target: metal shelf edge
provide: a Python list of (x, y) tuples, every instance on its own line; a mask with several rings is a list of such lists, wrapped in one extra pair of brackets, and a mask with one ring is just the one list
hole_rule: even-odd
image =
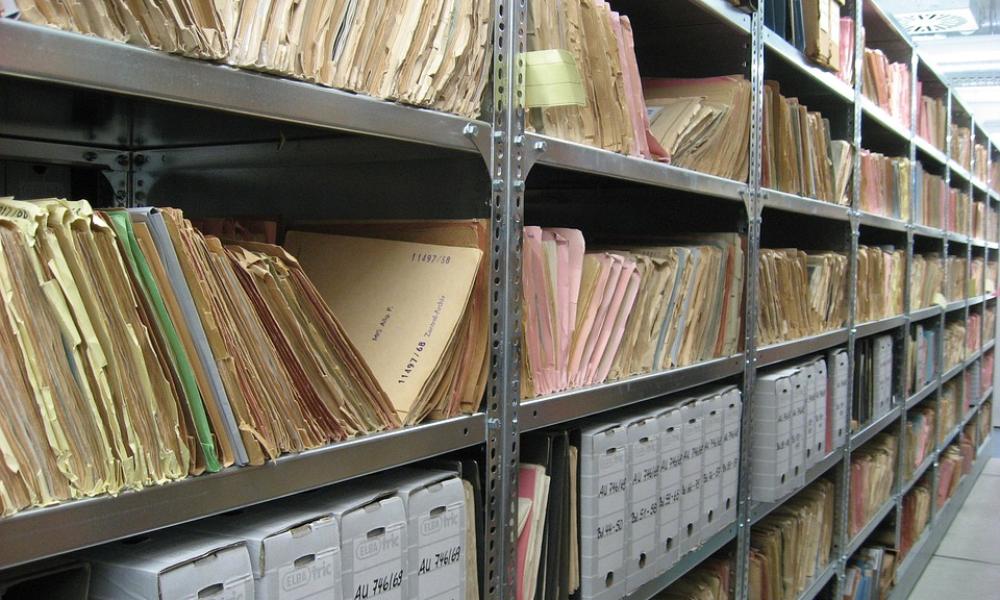
[(681, 368), (638, 376), (585, 388), (580, 388), (522, 402), (519, 411), (519, 431), (525, 432), (581, 418), (667, 395), (741, 373), (743, 369), (744, 357), (743, 353), (732, 356), (716, 359)]
[(889, 412), (864, 426), (858, 431), (851, 434), (851, 447), (856, 448), (862, 446), (870, 440), (876, 435), (888, 427), (899, 415), (901, 411), (901, 406), (897, 403)]
[(942, 311), (941, 307), (937, 305), (934, 305), (911, 311), (908, 316), (911, 322), (922, 320), (940, 315)]
[(282, 457), (263, 466), (231, 468), (218, 473), (194, 477), (113, 497), (105, 496), (70, 501), (50, 507), (31, 509), (0, 520), (0, 570), (17, 565), (108, 542), (321, 487), (485, 442), (485, 414), (477, 414), (356, 438), (321, 448)]
[(906, 481), (900, 491), (900, 495), (903, 496), (919, 481), (934, 462), (936, 453), (932, 450), (925, 458), (922, 464), (916, 468), (908, 481)]
[(867, 322), (856, 325), (856, 337), (861, 338), (876, 334), (904, 325), (907, 320), (906, 315), (899, 315), (874, 321)]
[(895, 506), (896, 495), (891, 495), (887, 502), (878, 509), (875, 514), (856, 536), (851, 539), (846, 548), (846, 554), (848, 557), (854, 554), (875, 531), (880, 524)]
[(757, 355), (757, 364), (758, 368), (817, 352), (847, 342), (848, 338), (848, 331), (844, 327), (831, 331), (791, 341), (781, 342), (760, 348)]
[(935, 160), (942, 166), (947, 165), (948, 159), (944, 152), (922, 137), (918, 135), (914, 135), (913, 140), (918, 149), (929, 157)]
[(965, 365), (961, 363), (950, 368), (943, 373), (941, 377), (941, 383), (942, 385), (950, 380), (963, 371)]
[(421, 143), (478, 153), (474, 140), (463, 132), (467, 124), (474, 123), (488, 140), (491, 124), (433, 110), (413, 107), (305, 82), (174, 55), (97, 38), (2, 18), (0, 22), (0, 74), (43, 80), (63, 84), (306, 125)]
[(630, 595), (626, 596), (626, 600), (649, 600), (653, 598), (692, 569), (717, 552), (736, 537), (737, 528), (736, 523), (731, 523), (693, 551), (686, 554), (664, 573), (647, 582)]
[(751, 502), (750, 513), (750, 524), (753, 525), (759, 522), (774, 510), (784, 504), (841, 461), (843, 454), (840, 448), (836, 448), (825, 457), (807, 470), (803, 485), (777, 501), (771, 502)]
[(742, 202), (748, 188), (748, 184), (636, 157), (632, 157), (590, 146), (535, 133), (525, 133), (526, 144), (530, 152), (538, 152), (537, 163), (549, 166), (632, 181), (665, 188), (718, 197)]
[(848, 222), (850, 215), (850, 211), (848, 207), (825, 201), (768, 188), (763, 188), (761, 194), (763, 207), (793, 213)]
[(870, 99), (864, 96), (860, 96), (862, 110), (865, 115), (896, 136), (901, 140), (909, 143), (912, 136), (895, 117), (892, 116)]
[(803, 592), (799, 594), (796, 600), (811, 600), (816, 597), (819, 593), (833, 577), (837, 574), (839, 567), (838, 561), (832, 559), (823, 569), (819, 574), (815, 574)]
[(910, 225), (904, 221), (893, 217), (861, 211), (859, 213), (859, 220), (861, 225), (900, 232), (905, 232)]
[(931, 383), (927, 384), (916, 393), (909, 397), (906, 401), (906, 410), (909, 410), (931, 395), (937, 388), (936, 375), (934, 379)]
[(914, 233), (918, 235), (940, 239), (944, 238), (944, 233), (941, 229), (917, 223), (915, 223), (911, 226)]
[(766, 51), (773, 52), (789, 64), (793, 65), (802, 73), (808, 76), (826, 91), (835, 95), (845, 102), (853, 103), (854, 99), (853, 88), (835, 75), (812, 64), (808, 60), (799, 50), (775, 32), (765, 27), (764, 42)]

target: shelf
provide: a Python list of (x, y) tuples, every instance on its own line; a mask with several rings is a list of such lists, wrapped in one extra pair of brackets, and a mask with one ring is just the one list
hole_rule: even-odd
[(971, 182), (971, 174), (955, 160), (949, 158), (948, 165), (952, 175), (957, 175), (964, 180), (965, 184)]
[(913, 322), (922, 320), (940, 315), (942, 311), (941, 307), (937, 305), (926, 307), (909, 312), (909, 318), (910, 322)]
[(905, 232), (909, 225), (904, 221), (895, 218), (861, 211), (859, 214), (859, 221), (861, 225), (900, 232)]
[(898, 138), (902, 143), (909, 143), (911, 136), (910, 132), (895, 118), (867, 97), (859, 96), (861, 106), (864, 116), (871, 119), (883, 128)]
[(981, 352), (984, 354), (993, 348), (995, 344), (995, 340), (991, 339), (989, 339), (983, 344)]
[(863, 445), (886, 428), (899, 417), (901, 410), (901, 405), (897, 404), (886, 414), (865, 425), (859, 430), (851, 434), (851, 448), (855, 449)]
[(901, 496), (905, 495), (921, 478), (935, 461), (936, 457), (936, 452), (933, 448), (925, 458), (923, 462), (915, 469), (910, 479), (905, 483), (900, 491)]
[(750, 35), (752, 29), (750, 15), (735, 8), (732, 3), (727, 0), (688, 0), (689, 3), (702, 9), (710, 13), (717, 18), (746, 35)]
[(713, 196), (742, 202), (749, 191), (746, 183), (726, 179), (641, 158), (628, 156), (589, 146), (534, 133), (525, 133), (527, 151), (537, 154), (537, 163), (559, 168), (599, 175), (703, 195)]
[(625, 600), (649, 600), (653, 598), (692, 569), (717, 552), (736, 537), (737, 526), (734, 522), (726, 527), (696, 549), (684, 555), (666, 572), (643, 585), (632, 594), (627, 596)]
[(67, 502), (50, 507), (28, 510), (0, 520), (0, 570), (20, 564), (147, 532), (328, 485), (482, 443), (485, 439), (485, 415), (478, 414), (360, 437), (322, 448), (280, 457), (276, 461), (257, 467), (231, 468), (218, 473), (188, 478), (164, 485), (122, 494), (116, 497), (104, 496)]
[(787, 63), (792, 65), (800, 72), (805, 75), (825, 92), (837, 96), (841, 100), (848, 103), (854, 103), (854, 89), (830, 71), (826, 71), (812, 64), (802, 53), (786, 40), (776, 33), (765, 27), (764, 34), (765, 52), (771, 52), (780, 57)]
[(967, 235), (955, 232), (950, 232), (945, 232), (945, 237), (949, 242), (959, 244), (967, 245), (970, 239)]
[(773, 209), (800, 214), (848, 222), (850, 213), (848, 207), (820, 200), (800, 196), (776, 190), (764, 188), (761, 192), (762, 203), (765, 208)]
[(918, 135), (913, 135), (913, 141), (918, 151), (924, 154), (935, 161), (942, 166), (946, 166), (948, 159), (944, 152), (934, 146), (928, 141)]
[(519, 431), (529, 431), (573, 420), (673, 393), (742, 373), (744, 368), (744, 357), (742, 353), (731, 357), (716, 359), (689, 366), (568, 391), (522, 402), (519, 411)]
[(989, 453), (978, 454), (971, 472), (961, 480), (958, 490), (937, 513), (933, 515), (924, 532), (904, 559), (895, 577), (896, 583), (889, 596), (889, 600), (906, 600), (909, 596), (961, 507), (967, 498), (990, 457)]
[(441, 112), (411, 107), (291, 79), (281, 78), (82, 35), (0, 18), (0, 74), (44, 81), (276, 120), (314, 127), (344, 131), (473, 152), (479, 152), (472, 137), (479, 137), (488, 145), (492, 129), (488, 123), (472, 121), (476, 126), (476, 136), (467, 135), (464, 131), (470, 120)]
[(939, 239), (944, 239), (944, 233), (941, 229), (924, 225), (922, 224), (915, 223), (911, 225), (914, 234)]
[(889, 317), (884, 319), (863, 323), (856, 326), (856, 337), (861, 338), (873, 335), (905, 325), (908, 318), (904, 315), (897, 315), (899, 316)]
[(976, 350), (964, 360), (964, 368), (970, 367), (980, 356), (980, 351)]
[(963, 371), (964, 366), (961, 362), (960, 364), (954, 366), (944, 372), (941, 377), (941, 383), (942, 385)]
[(957, 425), (947, 433), (943, 441), (939, 446), (937, 452), (940, 453), (951, 444), (969, 422), (976, 413), (976, 409), (969, 409), (962, 417)]
[(993, 392), (993, 387), (991, 386), (981, 395), (977, 405), (981, 407), (983, 403), (989, 399)]
[(964, 300), (959, 300), (948, 302), (944, 308), (944, 312), (952, 312), (961, 309), (965, 308), (966, 304), (966, 300), (962, 299)]
[(988, 247), (988, 243), (983, 239), (971, 237), (969, 243), (975, 247), (984, 248)]
[(808, 469), (805, 475), (803, 486), (791, 492), (779, 500), (772, 502), (757, 502), (751, 501), (750, 516), (750, 521), (751, 525), (756, 524), (771, 512), (785, 503), (791, 498), (804, 489), (825, 473), (829, 471), (832, 467), (840, 462), (843, 457), (843, 453), (841, 448), (836, 448), (820, 461)]
[(761, 368), (766, 366), (813, 353), (847, 342), (848, 338), (848, 331), (842, 328), (836, 330), (799, 339), (775, 344), (759, 349), (757, 355), (757, 368)]
[(968, 299), (968, 303), (970, 306), (982, 303), (986, 301), (992, 295), (988, 294), (983, 294), (985, 295), (976, 296)]
[(896, 495), (891, 495), (887, 502), (880, 507), (876, 512), (874, 516), (863, 528), (847, 545), (845, 555), (849, 557), (853, 555), (875, 531), (880, 524), (895, 506)]
[(979, 179), (974, 176), (971, 178), (973, 187), (977, 190), (984, 194), (987, 193), (988, 189), (985, 183)]
[(936, 376), (933, 380), (916, 393), (906, 400), (906, 410), (909, 410), (933, 393), (937, 388)]
[(817, 597), (830, 580), (836, 576), (839, 570), (839, 563), (835, 560), (831, 560), (820, 572), (815, 574), (803, 592), (797, 596), (797, 600), (811, 600)]

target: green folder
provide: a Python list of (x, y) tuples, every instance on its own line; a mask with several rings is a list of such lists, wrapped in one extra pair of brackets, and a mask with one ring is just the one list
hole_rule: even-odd
[(130, 215), (125, 211), (114, 210), (105, 212), (125, 250), (125, 256), (145, 298), (153, 309), (158, 327), (164, 334), (168, 343), (171, 362), (176, 368), (195, 425), (197, 438), (205, 454), (207, 471), (216, 472), (221, 469), (211, 430), (202, 399), (190, 361), (161, 295), (155, 279), (134, 235)]

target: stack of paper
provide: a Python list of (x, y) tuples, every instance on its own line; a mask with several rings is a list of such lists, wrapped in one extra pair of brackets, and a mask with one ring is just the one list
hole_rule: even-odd
[(811, 255), (795, 249), (760, 249), (760, 259), (758, 341), (762, 346), (816, 334), (842, 326), (846, 317), (847, 307), (847, 256), (836, 252), (827, 252)]
[(929, 479), (925, 477), (915, 484), (904, 497), (902, 503), (902, 514), (900, 526), (900, 542), (899, 551), (901, 557), (905, 557), (909, 551), (920, 538), (929, 522), (930, 516), (931, 493)]
[(972, 222), (970, 234), (973, 237), (981, 240), (986, 238), (988, 208), (986, 202), (977, 201), (973, 201), (971, 210), (972, 214)]
[(945, 207), (948, 199), (949, 189), (947, 184), (942, 177), (924, 171), (922, 164), (918, 161), (913, 165), (917, 172), (915, 179), (916, 187), (913, 192), (913, 200), (914, 206), (913, 213), (915, 222), (929, 227), (944, 228), (945, 224)]
[(948, 231), (968, 235), (970, 232), (970, 217), (972, 201), (970, 196), (966, 193), (954, 188), (950, 188), (946, 208), (944, 228)]
[(852, 406), (852, 430), (856, 430), (863, 426), (880, 418), (891, 410), (894, 391), (893, 376), (893, 341), (890, 335), (881, 336), (859, 340), (856, 347), (855, 358), (854, 392)]
[(934, 443), (935, 412), (932, 406), (922, 405), (907, 412), (906, 433), (906, 454), (903, 473), (905, 478), (909, 479), (917, 468), (922, 465), (926, 458), (933, 449)]
[(841, 41), (841, 0), (807, 0), (801, 3), (801, 8), (804, 26), (805, 42), (805, 55), (815, 63), (831, 70), (837, 70), (841, 63), (840, 50), (842, 46)]
[(668, 587), (653, 597), (658, 600), (729, 600), (735, 572), (733, 561), (722, 558), (710, 557)]
[[(998, 223), (1000, 223), (1000, 207), (990, 204), (985, 217), (985, 227), (986, 229), (984, 237), (987, 241), (996, 242), (1000, 233), (997, 229)], [(1000, 160), (996, 163), (991, 163), (991, 165), (1000, 164)]]
[(992, 400), (983, 401), (979, 414), (980, 415), (978, 425), (978, 440), (983, 441), (987, 439), (991, 433), (992, 429)]
[(962, 414), (963, 401), (960, 378), (953, 378), (945, 383), (942, 387), (939, 400), (938, 429), (938, 443), (942, 444), (946, 442), (949, 436), (957, 425)]
[(562, 3), (538, 2), (530, 5), (528, 21), (533, 26), (526, 32), (530, 51), (561, 51), (568, 54), (575, 64), (576, 75), (583, 84), (583, 99), (548, 98), (527, 115), (527, 127), (549, 135), (625, 154), (669, 161), (669, 156), (649, 133), (649, 119), (642, 96), (642, 86), (636, 61), (632, 28), (628, 17), (615, 12), (605, 0), (588, 1), (570, 0)]
[(889, 157), (863, 149), (861, 153), (861, 199), (860, 206), (863, 211), (906, 221), (910, 219), (912, 203), (912, 163), (907, 158)]
[(857, 535), (869, 522), (880, 508), (889, 500), (893, 484), (897, 453), (897, 436), (884, 433), (880, 433), (871, 441), (852, 453), (850, 468), (850, 486), (851, 496), (849, 504), (849, 531), (851, 537)]
[(671, 157), (672, 163), (678, 166), (738, 181), (746, 181), (749, 167), (749, 147), (751, 83), (741, 76), (735, 75), (698, 79), (643, 79), (643, 91), (650, 118), (650, 129), (653, 136)]
[(982, 320), (982, 315), (977, 312), (970, 311), (966, 320), (967, 331), (966, 344), (967, 354), (970, 355), (978, 350), (982, 344), (981, 330)]
[(699, 234), (677, 240), (686, 246), (639, 247), (587, 252), (583, 235), (578, 229), (526, 227), (524, 231), (523, 254), (523, 317), (524, 341), (522, 395), (530, 397), (695, 363), (737, 352), (742, 314), (743, 238), (736, 234)]
[[(947, 108), (945, 101), (940, 98), (933, 98), (920, 94), (920, 101), (917, 105), (917, 134), (943, 152), (947, 151), (946, 139), (948, 128)], [(918, 95), (922, 87), (922, 81), (917, 81)]]
[(898, 120), (904, 128), (909, 129), (911, 122), (910, 113), (911, 75), (908, 64), (897, 62), (890, 62), (889, 58), (879, 49), (871, 49), (866, 47), (864, 51), (862, 93), (890, 115)]
[(986, 339), (993, 339), (996, 328), (996, 309), (995, 304), (988, 304), (984, 310), (983, 329)]
[(856, 322), (864, 322), (878, 320), (901, 314), (903, 312), (905, 265), (906, 251), (896, 250), (891, 246), (882, 247), (858, 246)]
[(817, 112), (811, 112), (795, 98), (786, 98), (779, 93), (779, 84), (774, 81), (767, 81), (765, 88), (762, 183), (766, 187), (798, 195), (841, 204), (848, 204), (846, 189), (852, 166), (850, 143), (842, 140), (831, 140), (829, 121)]
[(948, 255), (945, 260), (947, 277), (944, 281), (944, 294), (947, 301), (951, 302), (963, 300), (967, 297), (966, 261), (965, 256)]
[(752, 527), (751, 535), (750, 586), (750, 598), (796, 598), (804, 591), (810, 580), (831, 561), (834, 523), (835, 487), (832, 481), (819, 479)]
[(949, 157), (953, 160), (957, 161), (961, 166), (967, 170), (971, 170), (971, 165), (973, 150), (972, 132), (969, 127), (965, 127), (953, 122), (950, 127), (951, 131), (951, 140)]
[(938, 470), (936, 506), (941, 507), (952, 497), (957, 489), (963, 474), (963, 456), (960, 446), (956, 444), (951, 444), (940, 453)]
[(911, 261), (910, 280), (910, 303), (911, 311), (931, 306), (942, 298), (944, 275), (944, 262), (940, 254), (931, 253), (927, 254), (914, 254)]
[(909, 383), (908, 395), (915, 393), (933, 380), (937, 374), (936, 367), (937, 341), (936, 327), (924, 328), (923, 324), (917, 323), (914, 327), (907, 359), (907, 371), (910, 375), (907, 379)]
[(988, 177), (988, 167), (989, 153), (986, 146), (977, 142), (974, 146), (973, 153), (973, 176), (985, 183)]
[(842, 81), (850, 85), (854, 83), (855, 35), (855, 29), (854, 20), (849, 17), (841, 17), (840, 22), (840, 65), (838, 71), (838, 75)]
[(985, 293), (993, 294), (997, 291), (996, 287), (998, 279), (998, 265), (1000, 265), (997, 260), (989, 260), (985, 266)]
[(371, 0), (300, 0), (296, 2), (253, 0), (241, 2), (186, 3), (182, 6), (162, 2), (136, 3), (125, 0), (99, 0), (86, 3), (86, 7), (69, 8), (46, 0), (16, 0), (21, 20), (201, 59), (225, 62), (235, 66), (266, 71), (419, 106), (427, 106), (471, 117), (479, 113), (482, 93), (490, 73), (491, 3), (487, 0), (457, 2), (406, 0), (375, 2)]
[[(489, 342), (483, 312), (488, 309), (484, 303), (483, 251), (479, 247), (484, 241), (482, 223), (472, 221), (443, 223), (391, 223), (384, 225), (358, 225), (354, 231), (365, 238), (293, 230), (287, 234), (285, 245), (299, 260), (303, 269), (315, 283), (318, 293), (338, 317), (350, 341), (355, 345), (403, 423), (409, 425), (431, 418), (445, 418), (476, 409), (485, 384), (483, 351)], [(349, 225), (322, 225), (323, 230), (349, 231)]]

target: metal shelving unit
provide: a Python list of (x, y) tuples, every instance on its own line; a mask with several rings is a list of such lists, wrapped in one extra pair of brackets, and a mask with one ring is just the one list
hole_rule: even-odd
[[(1000, 195), (953, 160), (861, 95), (860, 82), (849, 85), (811, 64), (789, 43), (764, 28), (761, 13), (743, 13), (725, 0), (683, 0), (647, 10), (692, 17), (693, 29), (740, 39), (733, 62), (742, 65), (753, 90), (749, 177), (742, 183), (526, 131), (518, 84), (523, 75), (520, 54), (525, 51), (525, 3), (494, 0), (493, 80), (482, 119), (468, 119), (272, 76), (0, 19), (0, 81), (70, 107), (95, 107), (95, 98), (111, 107), (104, 123), (71, 115), (45, 126), (10, 118), (0, 121), (0, 159), (98, 170), (112, 188), (116, 205), (137, 205), (189, 189), (184, 178), (229, 168), (261, 169), (258, 180), (307, 165), (329, 177), (340, 177), (339, 167), (369, 163), (377, 173), (426, 160), (439, 161), (460, 184), (453, 200), (440, 193), (440, 179), (387, 178), (369, 213), (358, 188), (312, 211), (356, 203), (346, 211), (354, 216), (478, 216), (491, 218), (492, 366), (482, 413), (354, 439), (252, 468), (235, 469), (122, 495), (69, 502), (0, 519), (0, 569), (135, 535), (463, 449), (478, 448), (484, 457), (483, 596), (489, 600), (514, 598), (518, 451), (520, 433), (555, 426), (718, 382), (736, 383), (750, 399), (757, 370), (844, 346), (849, 351), (848, 389), (853, 389), (854, 350), (857, 340), (890, 331), (897, 339), (894, 355), (907, 353), (912, 323), (932, 319), (942, 335), (946, 317), (968, 318), (970, 307), (985, 306), (994, 294), (911, 311), (907, 292), (903, 314), (871, 322), (855, 322), (856, 266), (861, 227), (905, 242), (909, 266), (917, 238), (964, 254), (968, 271), (974, 246), (996, 261), (998, 244), (860, 210), (859, 158), (856, 152), (850, 206), (841, 206), (761, 187), (761, 123), (764, 81), (771, 69), (794, 82), (796, 96), (823, 98), (822, 109), (843, 122), (855, 149), (871, 134), (944, 172), (947, 182), (984, 192), (988, 208), (1000, 205)], [(525, 218), (549, 190), (529, 176), (539, 171), (561, 183), (624, 198), (624, 214), (635, 189), (696, 214), (710, 201), (735, 214), (733, 229), (747, 235), (744, 330), (741, 354), (539, 398), (520, 398), (520, 237)], [(758, 249), (772, 211), (785, 219), (820, 220), (846, 233), (840, 249), (851, 256), (849, 317), (842, 326), (818, 335), (762, 347), (755, 344)], [(798, 598), (808, 600), (832, 586), (839, 593), (847, 562), (922, 476), (936, 477), (938, 446), (906, 482), (898, 476), (892, 497), (857, 536), (848, 538), (850, 453), (882, 431), (905, 431), (906, 412), (925, 400), (937, 404), (940, 387), (994, 346), (994, 335), (983, 333), (984, 345), (906, 399), (901, 360), (895, 365), (894, 406), (888, 414), (866, 425), (807, 472), (807, 484), (827, 475), (836, 482), (835, 555)], [(630, 598), (649, 599), (722, 548), (735, 556), (735, 596), (746, 598), (751, 527), (785, 502), (754, 502), (749, 490), (751, 412), (744, 410), (738, 519)], [(912, 586), (985, 463), (985, 454), (901, 565), (895, 598)], [(923, 63), (907, 37), (869, 0), (848, 0), (845, 11), (856, 19), (855, 72), (861, 72), (861, 26), (911, 53), (914, 68)], [(951, 440), (975, 418), (990, 389), (948, 435)], [(231, 180), (212, 187), (216, 196), (234, 195)]]

